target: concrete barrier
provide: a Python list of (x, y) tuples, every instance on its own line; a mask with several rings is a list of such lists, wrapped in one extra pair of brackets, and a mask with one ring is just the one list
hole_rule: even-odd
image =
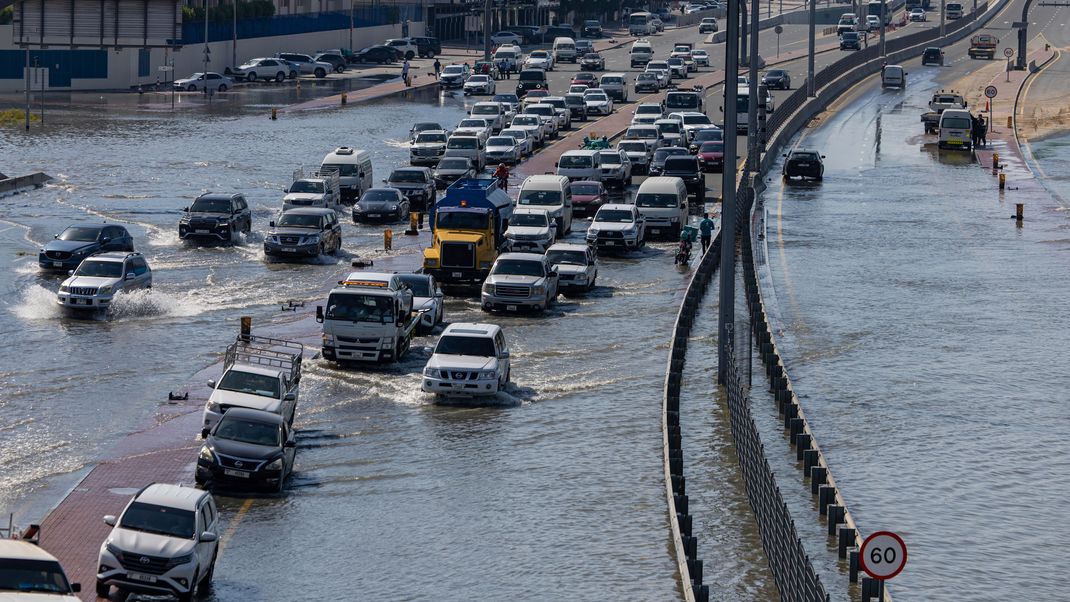
[(0, 179), (0, 197), (8, 196), (41, 187), (54, 178), (42, 172), (36, 172), (30, 175)]

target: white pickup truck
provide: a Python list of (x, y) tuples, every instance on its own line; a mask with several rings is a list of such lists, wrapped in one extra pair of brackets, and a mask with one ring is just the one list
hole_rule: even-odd
[(507, 386), (511, 377), (509, 349), (501, 328), (497, 325), (481, 323), (455, 323), (448, 326), (441, 335), (432, 355), (424, 368), (421, 389), (437, 396), (481, 396), (494, 395)]
[(205, 406), (203, 414), (203, 428), (212, 429), (225, 412), (232, 407), (250, 408), (279, 414), (292, 426), (298, 398), (304, 346), (297, 342), (258, 336), (240, 336), (227, 348), (224, 358), (224, 371), (221, 379), (208, 381), (208, 386), (213, 390)]
[(314, 170), (306, 174), (303, 169), (299, 168), (294, 171), (291, 185), (286, 189), (286, 193), (283, 199), (283, 211), (298, 207), (309, 207), (337, 209), (341, 206), (341, 196), (339, 182), (339, 175), (337, 170)]
[(926, 134), (937, 133), (939, 128), (940, 118), (943, 111), (949, 109), (954, 109), (963, 110), (967, 108), (967, 103), (961, 94), (951, 91), (946, 91), (942, 90), (934, 94), (928, 104), (930, 111), (921, 115), (921, 120), (923, 124)]
[(325, 306), (317, 306), (315, 319), (322, 324), (322, 352), (325, 359), (340, 363), (398, 361), (406, 354), (422, 316), (413, 310), (414, 293), (397, 273), (353, 272), (330, 291)]

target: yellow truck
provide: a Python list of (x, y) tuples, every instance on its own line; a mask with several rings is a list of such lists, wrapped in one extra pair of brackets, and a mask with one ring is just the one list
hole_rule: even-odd
[(499, 253), (503, 252), (507, 242), (504, 235), (514, 208), (512, 200), (507, 193), (499, 188), (497, 180), (492, 178), (463, 178), (453, 183), (431, 209), (430, 220), (433, 235), (431, 246), (424, 250), (424, 272), (432, 275), (446, 286), (479, 286), (487, 276)]

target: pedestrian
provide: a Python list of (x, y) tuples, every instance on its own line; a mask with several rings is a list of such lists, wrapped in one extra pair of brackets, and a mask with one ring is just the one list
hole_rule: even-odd
[(975, 148), (979, 145), (980, 141), (980, 128), (978, 122), (978, 117), (971, 115), (971, 136), (972, 144)]
[(435, 72), (435, 77), (438, 78), (441, 70), (441, 65), (440, 61), (436, 58), (433, 64), (434, 74)]
[(980, 139), (982, 147), (987, 147), (987, 125), (986, 120), (984, 116), (978, 116), (978, 120), (980, 129)]
[(703, 218), (699, 223), (700, 236), (703, 254), (706, 252), (711, 243), (713, 229), (715, 224), (709, 217), (709, 213), (704, 213)]
[(503, 75), (505, 79), (509, 79), (508, 66), (507, 60), (503, 59), (500, 63), (499, 73)]
[(410, 68), (410, 64), (408, 59), (406, 59), (403, 64), (402, 69), (402, 77), (404, 82), (406, 86), (410, 86), (409, 74)]

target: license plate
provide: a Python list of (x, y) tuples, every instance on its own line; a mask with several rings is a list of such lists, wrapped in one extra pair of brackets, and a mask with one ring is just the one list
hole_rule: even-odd
[(962, 141), (958, 140), (948, 140), (948, 144), (955, 145), (961, 145), (962, 143)]
[(59, 261), (53, 261), (53, 267), (62, 267), (63, 265), (63, 263)]
[(224, 474), (227, 476), (242, 478), (249, 478), (250, 474), (249, 472), (245, 471), (228, 469), (224, 469)]
[(209, 230), (205, 229), (197, 229), (196, 228), (195, 233), (200, 234), (208, 234), (209, 232)]
[(513, 305), (507, 305), (506, 307), (507, 311), (516, 311), (518, 307), (519, 306)]
[(452, 277), (456, 278), (460, 278), (462, 277), (462, 273), (460, 272), (452, 272)]
[(296, 252), (296, 248), (292, 247), (283, 247), (282, 250), (284, 252), (291, 253)]
[(608, 246), (612, 246), (616, 244), (615, 241), (605, 241), (604, 245), (605, 244)]
[(809, 164), (807, 163), (799, 163), (798, 162), (797, 167), (809, 167)]
[(157, 581), (157, 577), (152, 575), (145, 574), (132, 572), (128, 572), (126, 576), (130, 579), (133, 580), (150, 583), (154, 583)]
[(371, 218), (377, 218), (381, 217), (381, 214), (368, 214), (368, 217)]
[(661, 230), (660, 229), (652, 228), (651, 230), (652, 234), (660, 234)]

